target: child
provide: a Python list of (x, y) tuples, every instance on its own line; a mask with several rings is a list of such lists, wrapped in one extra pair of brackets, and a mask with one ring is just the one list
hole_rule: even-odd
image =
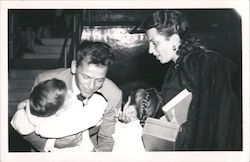
[(113, 152), (145, 152), (145, 151), (142, 139), (142, 131), (147, 117), (155, 117), (155, 116), (162, 104), (162, 99), (160, 96), (158, 91), (154, 88), (148, 88), (144, 89), (142, 88), (138, 88), (131, 92), (130, 96), (129, 96), (127, 104), (129, 104), (129, 106), (125, 105), (127, 113), (129, 110), (130, 116), (130, 122), (126, 124), (121, 122), (117, 120), (116, 126), (115, 129), (115, 133), (113, 134), (114, 142)]
[(96, 125), (100, 122), (106, 106), (107, 102), (105, 98), (101, 95), (96, 93), (91, 96), (86, 104), (83, 108), (83, 103), (76, 98), (71, 92), (67, 91), (64, 81), (56, 79), (50, 79), (52, 80), (47, 80), (40, 83), (34, 87), (28, 100), (26, 100), (28, 106), (24, 109), (18, 109), (13, 118), (12, 119), (11, 124), (16, 131), (23, 135), (29, 134), (33, 132), (45, 138), (50, 138), (54, 139), (63, 137), (75, 134), (81, 132), (82, 136), (82, 140), (81, 145), (71, 148), (57, 149), (51, 150), (49, 151), (70, 150), (78, 150), (85, 151), (89, 152), (93, 150), (93, 145), (90, 139), (88, 129), (89, 128)]

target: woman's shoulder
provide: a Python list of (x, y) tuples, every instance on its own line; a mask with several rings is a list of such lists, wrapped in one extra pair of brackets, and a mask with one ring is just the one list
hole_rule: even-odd
[(180, 62), (182, 64), (186, 66), (195, 65), (193, 66), (204, 65), (208, 63), (213, 63), (217, 62), (221, 60), (223, 60), (223, 58), (221, 54), (217, 52), (212, 50), (204, 49), (201, 48), (201, 49), (194, 50), (189, 52), (188, 54), (184, 55)]
[(194, 63), (195, 64), (211, 59), (217, 59), (221, 57), (221, 56), (218, 52), (211, 50), (207, 49), (205, 45), (202, 44), (200, 40), (195, 38), (191, 38), (191, 39), (185, 41), (181, 44), (180, 49), (176, 53), (180, 55), (179, 63), (183, 64), (187, 63), (188, 64)]
[(230, 72), (233, 73), (237, 68), (235, 64), (232, 60), (225, 56), (215, 51), (206, 49), (202, 49), (197, 52), (198, 51), (192, 51), (184, 56), (183, 55), (183, 59), (180, 62), (185, 72), (189, 71), (190, 72), (197, 72), (197, 71), (202, 69), (205, 70), (210, 68), (217, 69), (221, 68), (225, 69)]
[(203, 57), (218, 56), (217, 57), (221, 55), (217, 52), (212, 50), (210, 50), (204, 47), (199, 47), (201, 48), (197, 48), (190, 51), (185, 55), (183, 56), (188, 57), (192, 57), (196, 58)]

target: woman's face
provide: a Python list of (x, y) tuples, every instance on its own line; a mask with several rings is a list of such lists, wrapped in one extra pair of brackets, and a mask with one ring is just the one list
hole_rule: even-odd
[(147, 30), (146, 34), (149, 42), (149, 48), (148, 50), (149, 54), (152, 54), (163, 64), (170, 62), (170, 61), (175, 59), (176, 55), (177, 56), (175, 51), (173, 49), (173, 45), (171, 41), (164, 36), (158, 32), (156, 28), (152, 28), (148, 30)]

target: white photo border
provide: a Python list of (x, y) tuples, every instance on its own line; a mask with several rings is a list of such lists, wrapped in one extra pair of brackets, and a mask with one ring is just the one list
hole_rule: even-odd
[[(41, 1), (31, 1), (23, 0), (21, 1), (0, 1), (0, 25), (0, 45), (1, 49), (0, 58), (1, 62), (0, 67), (0, 74), (1, 78), (0, 83), (0, 104), (1, 134), (0, 145), (1, 143), (0, 161), (4, 162), (25, 161), (34, 161), (38, 162), (47, 161), (70, 161), (105, 161), (109, 162), (114, 161), (155, 161), (159, 162), (174, 161), (188, 161), (195, 162), (206, 161), (210, 162), (215, 161), (238, 161), (236, 162), (250, 161), (249, 154), (250, 150), (249, 149), (250, 138), (249, 133), (249, 119), (250, 115), (249, 110), (249, 60), (249, 12), (249, 0), (165, 0), (129, 0), (125, 1), (121, 0), (76, 0), (72, 1), (68, 0), (60, 1), (51, 1), (47, 0)], [(242, 23), (242, 87), (243, 122), (243, 151), (221, 151), (217, 152), (213, 151), (206, 152), (202, 151), (193, 152), (189, 151), (185, 152), (161, 152), (130, 155), (125, 154), (103, 153), (88, 153), (84, 154), (68, 153), (62, 156), (60, 153), (12, 153), (8, 152), (8, 109), (8, 46), (8, 9), (90, 9), (101, 9), (105, 8), (112, 9), (146, 9), (169, 8), (175, 8), (182, 9), (189, 8), (196, 9), (225, 8), (233, 8), (241, 15)]]

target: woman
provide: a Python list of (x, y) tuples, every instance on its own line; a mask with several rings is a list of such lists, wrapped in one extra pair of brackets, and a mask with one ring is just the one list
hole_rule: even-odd
[(240, 118), (241, 120), (240, 108), (237, 102), (231, 86), (231, 73), (233, 64), (216, 52), (207, 49), (201, 45), (199, 41), (191, 37), (187, 21), (181, 12), (173, 10), (162, 10), (153, 13), (151, 16), (147, 17), (137, 29), (145, 31), (149, 44), (149, 48), (148, 52), (153, 55), (163, 64), (173, 62), (167, 71), (162, 87), (161, 93), (164, 104), (173, 98), (178, 93), (185, 88), (192, 92), (193, 98), (189, 108), (188, 121), (182, 125), (177, 138), (176, 146), (176, 150), (241, 150), (241, 127)]

